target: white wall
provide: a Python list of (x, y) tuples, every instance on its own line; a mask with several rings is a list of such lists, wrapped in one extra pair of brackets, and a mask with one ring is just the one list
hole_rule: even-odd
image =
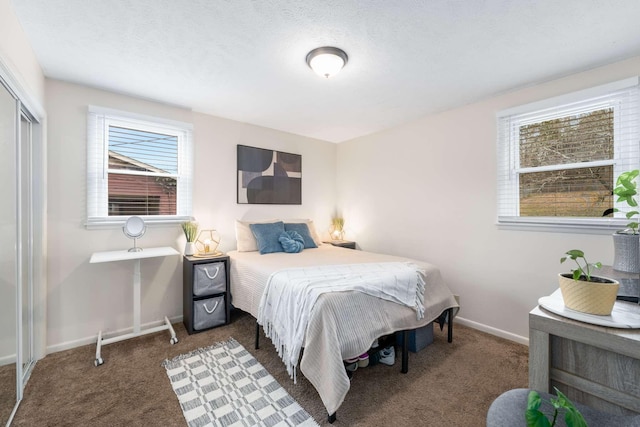
[(38, 101), (40, 105), (44, 105), (44, 76), (33, 51), (19, 22), (15, 14), (10, 0), (0, 0), (0, 61), (7, 65), (21, 85)]
[[(126, 249), (132, 245), (119, 228), (107, 230), (87, 230), (84, 226), (86, 215), (86, 111), (89, 104), (192, 123), (194, 127), (195, 175), (194, 215), (202, 228), (216, 228), (222, 236), (220, 250), (227, 251), (235, 248), (234, 219), (240, 218), (307, 217), (314, 219), (321, 228), (327, 228), (335, 205), (336, 148), (334, 144), (201, 114), (170, 106), (53, 80), (46, 80), (46, 108), (49, 120), (48, 135), (49, 246), (48, 307), (48, 350), (55, 351), (95, 341), (98, 330), (112, 331), (129, 328), (132, 324), (132, 284), (133, 264), (129, 262), (88, 264), (92, 252)], [(236, 203), (236, 144), (255, 146), (301, 154), (303, 167), (303, 204), (298, 206), (240, 205)], [(181, 257), (142, 260), (142, 323), (157, 322), (165, 316), (175, 318), (182, 315), (182, 272)], [(150, 228), (139, 242), (140, 247), (172, 246), (182, 252), (185, 240), (179, 225)]]
[(613, 260), (613, 244), (611, 235), (597, 235), (501, 230), (496, 226), (496, 111), (640, 74), (640, 57), (629, 60), (531, 87), (428, 117), (384, 132), (343, 143), (338, 146), (338, 204), (345, 218), (348, 238), (356, 239), (361, 249), (407, 256), (431, 262), (438, 266), (452, 291), (461, 296), (460, 317), (477, 326), (524, 342), (528, 336), (528, 313), (537, 303), (538, 298), (549, 294), (557, 288), (556, 274), (570, 271), (568, 266), (559, 264), (559, 259), (566, 250), (577, 248), (585, 250), (590, 260), (610, 264)]

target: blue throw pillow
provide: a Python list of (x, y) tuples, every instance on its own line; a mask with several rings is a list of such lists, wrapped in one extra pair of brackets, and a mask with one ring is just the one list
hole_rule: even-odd
[(294, 231), (298, 233), (302, 238), (304, 242), (304, 248), (308, 249), (309, 248), (317, 248), (317, 246), (310, 234), (310, 231), (306, 223), (285, 223), (284, 227), (286, 231)]
[(283, 252), (283, 249), (279, 241), (279, 237), (284, 231), (284, 224), (281, 220), (280, 222), (270, 223), (249, 224), (250, 228), (256, 239), (258, 249), (261, 254), (265, 254), (279, 252)]
[(279, 241), (282, 247), (286, 253), (296, 253), (301, 252), (304, 248), (304, 241), (301, 235), (295, 231), (284, 231), (279, 237)]

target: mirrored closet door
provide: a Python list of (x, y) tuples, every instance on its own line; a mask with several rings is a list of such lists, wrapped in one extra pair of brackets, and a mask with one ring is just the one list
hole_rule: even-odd
[[(0, 201), (0, 314), (0, 426), (8, 425), (22, 397), (24, 388), (36, 360), (34, 340), (34, 258), (40, 263), (43, 256), (34, 257), (36, 251), (42, 251), (42, 240), (38, 241), (39, 246), (34, 245), (34, 206), (42, 195), (42, 188), (34, 192), (34, 130), (41, 132), (39, 125), (3, 77), (2, 67), (0, 67)], [(41, 155), (38, 164), (43, 164)]]
[(9, 419), (18, 399), (19, 387), (17, 368), (17, 291), (17, 267), (18, 263), (17, 238), (17, 169), (17, 118), (18, 104), (16, 100), (0, 81), (0, 183), (0, 197), (3, 201), (0, 205), (0, 260), (0, 279), (2, 283), (0, 290), (0, 425), (5, 425)]
[[(17, 369), (22, 385), (25, 385), (35, 361), (34, 352), (34, 315), (33, 311), (34, 303), (33, 295), (34, 275), (34, 257), (33, 232), (34, 228), (33, 217), (33, 169), (32, 154), (33, 120), (27, 111), (21, 106), (18, 142), (19, 181), (17, 186), (19, 210), (18, 223), (19, 230), (18, 237), (20, 252), (18, 258), (18, 263), (20, 270), (18, 277), (18, 299), (17, 303), (18, 311), (19, 333), (17, 344), (20, 364)], [(19, 398), (23, 397), (20, 392)]]

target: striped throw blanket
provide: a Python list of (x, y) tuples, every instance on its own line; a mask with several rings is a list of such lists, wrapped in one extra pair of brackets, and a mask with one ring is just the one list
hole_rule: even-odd
[(270, 276), (261, 299), (257, 319), (259, 324), (263, 326), (266, 335), (271, 339), (284, 363), (290, 376), (296, 381), (296, 370), (310, 315), (314, 305), (319, 296), (328, 292), (356, 291), (414, 308), (419, 320), (424, 316), (424, 294), (425, 290), (424, 273), (418, 266), (410, 262), (387, 262), (341, 265), (333, 265), (287, 269), (276, 272)]

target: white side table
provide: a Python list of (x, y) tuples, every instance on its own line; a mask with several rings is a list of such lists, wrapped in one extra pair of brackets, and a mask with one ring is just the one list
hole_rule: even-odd
[(178, 251), (171, 247), (158, 247), (154, 248), (145, 248), (141, 251), (137, 252), (130, 252), (126, 250), (101, 252), (97, 252), (91, 255), (90, 263), (99, 263), (132, 260), (134, 261), (133, 290), (133, 332), (105, 339), (102, 338), (102, 330), (99, 331), (97, 340), (96, 357), (94, 363), (96, 367), (104, 363), (104, 361), (101, 356), (101, 347), (108, 344), (151, 333), (158, 332), (164, 330), (169, 330), (171, 334), (170, 344), (174, 344), (178, 342), (175, 332), (170, 322), (166, 316), (164, 318), (165, 324), (161, 326), (146, 329), (142, 331), (140, 326), (141, 298), (141, 285), (140, 260), (146, 258), (161, 257), (175, 255), (179, 255)]

